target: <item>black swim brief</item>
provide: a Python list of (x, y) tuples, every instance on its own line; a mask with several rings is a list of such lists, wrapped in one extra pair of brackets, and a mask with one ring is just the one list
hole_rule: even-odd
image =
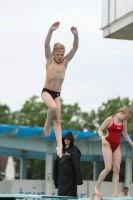
[(51, 95), (53, 99), (54, 99), (59, 96), (60, 96), (60, 92), (53, 91), (46, 88), (43, 88), (42, 92), (46, 91), (47, 92)]

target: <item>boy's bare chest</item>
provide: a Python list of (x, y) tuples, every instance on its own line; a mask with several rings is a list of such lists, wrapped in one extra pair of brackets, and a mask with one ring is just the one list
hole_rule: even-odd
[(66, 70), (66, 67), (64, 65), (58, 64), (60, 65), (55, 64), (53, 65), (51, 65), (47, 66), (47, 73), (48, 73), (52, 74), (50, 73), (55, 74), (64, 74)]

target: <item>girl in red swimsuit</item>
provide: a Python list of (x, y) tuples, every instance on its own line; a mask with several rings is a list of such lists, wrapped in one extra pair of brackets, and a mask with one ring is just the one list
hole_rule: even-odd
[[(113, 166), (113, 176), (112, 178), (114, 191), (113, 196), (119, 196), (118, 191), (118, 187), (119, 175), (121, 159), (120, 142), (120, 136), (122, 132), (125, 138), (133, 148), (133, 143), (129, 136), (127, 132), (127, 120), (130, 116), (131, 114), (131, 110), (127, 107), (122, 107), (124, 108), (120, 108), (116, 114), (112, 116), (107, 117), (98, 130), (98, 133), (101, 138), (102, 142), (102, 150), (105, 166), (104, 170), (100, 173), (99, 178), (95, 187), (94, 188), (96, 194), (101, 197), (100, 188), (100, 186), (102, 182), (105, 178), (107, 174), (111, 171), (111, 170)], [(104, 129), (107, 129), (107, 133), (105, 137), (103, 133)]]

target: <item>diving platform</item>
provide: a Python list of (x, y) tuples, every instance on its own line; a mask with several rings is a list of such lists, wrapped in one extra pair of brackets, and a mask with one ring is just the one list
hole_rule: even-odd
[(51, 200), (49, 199), (54, 200), (55, 198), (55, 200), (59, 199), (60, 200), (68, 200), (73, 199), (71, 200), (78, 199), (77, 197), (63, 196), (57, 196), (45, 195), (41, 195), (25, 194), (0, 194), (0, 200), (9, 200), (24, 199), (35, 199), (33, 200), (38, 199), (42, 200), (41, 199), (45, 200), (46, 199)]
[[(0, 194), (0, 200), (9, 200), (24, 199), (35, 199), (33, 200), (37, 199), (40, 200), (38, 199), (42, 200), (40, 199), (44, 200), (46, 199), (51, 200), (49, 199), (54, 200), (58, 200), (56, 199), (63, 200), (69, 200), (73, 199), (72, 200), (76, 199), (81, 200), (92, 200), (90, 196), (90, 198), (80, 198), (68, 196), (57, 196), (45, 195), (41, 195), (25, 194)], [(102, 200), (133, 200), (133, 197), (102, 197)]]
[[(102, 197), (102, 199), (100, 200), (133, 200), (133, 197)], [(89, 199), (86, 198), (86, 200), (89, 200), (87, 199), (91, 200), (91, 198), (87, 198)], [(84, 199), (84, 200), (85, 200), (85, 199)]]

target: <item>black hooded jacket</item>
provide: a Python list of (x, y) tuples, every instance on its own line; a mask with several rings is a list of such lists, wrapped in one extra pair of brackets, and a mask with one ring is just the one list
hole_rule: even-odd
[[(80, 168), (80, 161), (81, 153), (77, 146), (74, 145), (74, 138), (71, 132), (69, 132), (63, 137), (62, 141), (63, 147), (63, 154), (62, 158), (60, 158), (57, 156), (54, 163), (54, 182), (55, 188), (58, 188), (58, 195), (61, 196), (71, 196), (76, 197), (77, 195), (77, 185), (79, 185), (83, 184)], [(67, 148), (65, 148), (65, 146), (64, 139), (66, 138), (71, 140), (70, 146)]]

